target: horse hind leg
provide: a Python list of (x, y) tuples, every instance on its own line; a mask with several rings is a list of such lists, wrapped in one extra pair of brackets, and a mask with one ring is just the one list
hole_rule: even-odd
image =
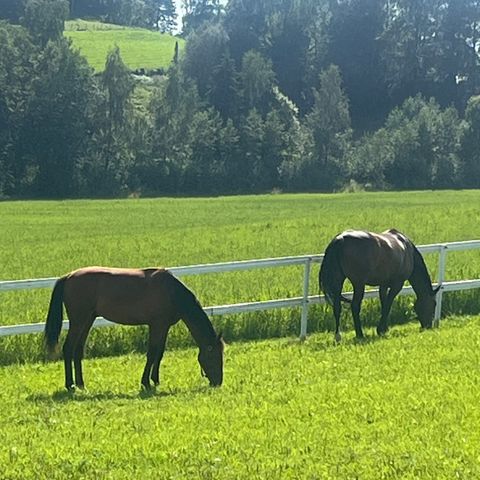
[(72, 363), (74, 357), (74, 353), (81, 333), (81, 321), (74, 318), (70, 318), (69, 324), (69, 328), (66, 339), (63, 346), (63, 352), (65, 372), (65, 388), (70, 391), (74, 390), (73, 372)]
[(342, 294), (343, 284), (345, 280), (344, 276), (339, 274), (333, 283), (332, 294), (332, 304), (335, 321), (335, 340), (338, 344), (341, 340), (340, 325), (340, 321), (342, 306), (341, 304), (342, 300)]
[(149, 338), (146, 363), (142, 374), (141, 381), (141, 385), (147, 390), (151, 390), (150, 377), (152, 374), (152, 369), (159, 354), (159, 344), (158, 340), (159, 336), (159, 329), (157, 325), (153, 323), (149, 325)]
[(333, 309), (335, 321), (335, 340), (337, 343), (341, 341), (340, 325), (341, 305), (341, 295), (339, 294), (335, 296), (333, 303)]
[(85, 324), (82, 332), (75, 348), (73, 360), (74, 364), (75, 376), (75, 384), (77, 388), (84, 389), (84, 384), (82, 362), (84, 354), (84, 349), (87, 337), (97, 315), (92, 314), (89, 321)]
[(361, 284), (359, 285), (354, 285), (354, 292), (352, 301), (351, 308), (356, 336), (359, 339), (363, 338), (364, 336), (362, 329), (360, 318), (361, 303), (363, 299), (365, 290), (365, 284)]

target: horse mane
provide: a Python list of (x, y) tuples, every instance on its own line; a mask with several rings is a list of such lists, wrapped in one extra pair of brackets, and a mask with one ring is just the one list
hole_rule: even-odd
[(414, 265), (413, 269), (412, 274), (409, 280), (415, 290), (415, 287), (412, 282), (413, 281), (417, 286), (420, 281), (425, 285), (430, 293), (433, 293), (433, 288), (430, 276), (425, 262), (423, 257), (416, 246), (410, 240), (413, 250), (413, 257)]
[(176, 289), (176, 297), (179, 307), (184, 318), (183, 319), (189, 329), (200, 329), (204, 335), (205, 333), (211, 337), (216, 337), (216, 334), (212, 324), (208, 316), (203, 309), (195, 294), (179, 279), (169, 272), (171, 276), (175, 281)]

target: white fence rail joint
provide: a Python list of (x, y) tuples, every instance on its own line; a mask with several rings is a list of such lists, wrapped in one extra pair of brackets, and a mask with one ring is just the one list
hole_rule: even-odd
[[(302, 307), (300, 331), (300, 338), (304, 339), (307, 335), (308, 309), (310, 304), (326, 303), (324, 296), (309, 296), (310, 276), (312, 263), (321, 263), (324, 254), (294, 256), (209, 264), (168, 268), (172, 273), (178, 276), (194, 275), (286, 266), (304, 265), (303, 284), (303, 296), (292, 298), (214, 306), (204, 308), (207, 314), (212, 316), (250, 312), (277, 308)], [(438, 326), (441, 315), (443, 292), (460, 291), (469, 289), (480, 288), (480, 279), (445, 282), (445, 276), (447, 256), (447, 251), (462, 251), (476, 249), (480, 249), (480, 239), (471, 241), (453, 242), (424, 245), (417, 247), (422, 254), (439, 253), (439, 259), (436, 284), (441, 286), (437, 296), (434, 324)], [(0, 291), (28, 290), (39, 288), (52, 288), (58, 278), (42, 278), (36, 279), (0, 281)], [(0, 326), (0, 336), (6, 336), (42, 332), (44, 328), (44, 322), (7, 326)], [(94, 327), (115, 325), (106, 319), (97, 318)], [(368, 290), (365, 294), (365, 298), (370, 298), (378, 296), (378, 290)], [(408, 295), (413, 293), (413, 289), (409, 286), (403, 288), (399, 295)], [(68, 320), (63, 323), (63, 329), (68, 329)], [(352, 293), (348, 292), (344, 296), (351, 297)]]

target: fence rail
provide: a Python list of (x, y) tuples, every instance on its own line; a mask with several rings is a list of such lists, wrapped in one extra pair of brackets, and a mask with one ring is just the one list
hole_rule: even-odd
[[(303, 296), (292, 298), (214, 306), (203, 308), (208, 315), (222, 315), (291, 307), (302, 307), (300, 338), (306, 338), (308, 322), (308, 309), (310, 304), (325, 303), (324, 295), (309, 296), (309, 287), (311, 268), (312, 263), (321, 263), (324, 254), (307, 255), (273, 258), (177, 267), (168, 268), (172, 273), (179, 277), (189, 275), (216, 273), (285, 266), (304, 265), (303, 286)], [(445, 282), (445, 271), (448, 251), (462, 251), (476, 249), (480, 249), (480, 240), (470, 240), (472, 241), (452, 242), (423, 245), (418, 247), (422, 254), (438, 253), (439, 259), (437, 278), (436, 283), (442, 285), (437, 295), (437, 307), (435, 313), (435, 325), (438, 326), (441, 315), (443, 292), (480, 288), (480, 279)], [(0, 291), (28, 290), (39, 288), (52, 288), (57, 278), (42, 278), (37, 279), (10, 281), (0, 281)], [(44, 322), (0, 327), (0, 337), (4, 336), (43, 332)], [(114, 325), (104, 318), (97, 318), (94, 327)], [(378, 290), (368, 290), (365, 294), (365, 298), (370, 298), (378, 296)], [(406, 295), (414, 293), (411, 287), (405, 287), (401, 290), (400, 295)], [(68, 329), (68, 321), (63, 321), (63, 328)], [(348, 292), (344, 296), (351, 297), (352, 293)]]

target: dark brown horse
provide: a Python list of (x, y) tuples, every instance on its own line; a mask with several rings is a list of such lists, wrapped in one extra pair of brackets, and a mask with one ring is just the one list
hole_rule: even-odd
[[(128, 325), (149, 325), (149, 339), (146, 363), (140, 383), (147, 389), (151, 387), (150, 378), (155, 385), (159, 385), (159, 367), (164, 352), (167, 335), (170, 327), (182, 318), (199, 348), (198, 360), (202, 370), (213, 386), (221, 386), (223, 378), (223, 342), (221, 335), (217, 335), (209, 319), (193, 293), (167, 270), (151, 268), (145, 269), (123, 269), (96, 267), (87, 267), (72, 272), (60, 278), (56, 283), (53, 290), (45, 328), (45, 338), (48, 349), (52, 352), (57, 345), (62, 325), (63, 303), (66, 309), (69, 320), (69, 330), (63, 348), (65, 368), (65, 387), (70, 390), (76, 386), (83, 389), (82, 361), (85, 343), (90, 329), (96, 317), (101, 316), (113, 322)], [(72, 360), (75, 368), (75, 382), (73, 381)]]
[[(409, 281), (417, 297), (414, 307), (423, 328), (431, 328), (436, 304), (435, 297), (439, 287), (434, 290), (423, 257), (413, 243), (399, 231), (392, 229), (380, 234), (363, 231), (348, 230), (336, 236), (327, 247), (319, 275), (319, 284), (327, 300), (333, 307), (336, 324), (335, 339), (340, 342), (339, 326), (342, 300), (350, 303), (357, 338), (362, 338), (363, 334), (360, 319), (360, 309), (366, 285), (379, 286), (379, 293), (381, 304), (381, 319), (377, 327), (377, 333), (382, 336), (388, 329), (387, 320), (394, 298), (401, 290), (405, 281)], [(342, 296), (342, 288), (346, 277), (351, 281), (354, 291), (351, 301)]]

